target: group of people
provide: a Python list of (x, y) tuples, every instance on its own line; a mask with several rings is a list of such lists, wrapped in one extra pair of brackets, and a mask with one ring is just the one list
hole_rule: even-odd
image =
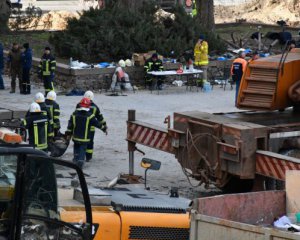
[(0, 91), (5, 89), (3, 78), (2, 76), (4, 72), (5, 63), (7, 65), (8, 71), (11, 78), (11, 89), (10, 93), (15, 93), (16, 87), (16, 79), (18, 78), (19, 82), (20, 94), (30, 94), (31, 89), (30, 88), (30, 70), (32, 66), (32, 52), (30, 47), (28, 43), (24, 43), (23, 46), (24, 50), (23, 51), (17, 43), (13, 43), (12, 47), (7, 56), (7, 61), (5, 61), (3, 45), (0, 42)]
[(98, 106), (93, 102), (94, 94), (90, 91), (86, 91), (80, 102), (76, 105), (75, 110), (71, 115), (69, 120), (67, 129), (64, 135), (60, 133), (60, 109), (59, 105), (56, 101), (56, 93), (52, 90), (47, 93), (46, 97), (40, 92), (35, 95), (34, 101), (30, 106), (25, 118), (22, 122), (22, 126), (28, 130), (29, 144), (40, 150), (47, 152), (50, 144), (53, 144), (56, 138), (64, 136), (68, 141), (72, 138), (74, 145), (74, 155), (73, 162), (82, 168), (85, 162), (92, 160), (93, 155), (95, 129), (99, 127), (107, 136), (107, 127), (106, 122)]
[[(209, 47), (208, 43), (205, 39), (205, 35), (201, 34), (194, 48), (194, 63), (195, 67), (203, 71), (201, 79), (197, 79), (197, 84), (201, 86), (205, 82), (207, 81), (208, 77), (207, 73), (209, 62), (209, 58), (208, 53)], [(237, 103), (237, 99), (241, 80), (248, 64), (249, 63), (259, 58), (259, 55), (257, 51), (254, 51), (250, 60), (248, 61), (245, 60), (246, 54), (244, 51), (240, 51), (237, 58), (233, 62), (231, 68), (231, 73), (232, 79), (236, 86), (235, 103)], [(144, 68), (146, 73), (153, 71), (163, 71), (164, 69), (162, 61), (158, 58), (158, 54), (154, 53), (151, 58), (146, 61)], [(146, 75), (146, 85), (151, 87), (153, 83), (152, 76)], [(157, 88), (162, 89), (163, 78), (161, 76), (157, 81)], [(293, 47), (292, 43), (290, 48), (294, 48)], [(188, 58), (191, 60), (192, 56)]]
[[(23, 51), (18, 43), (13, 43), (12, 47), (7, 56), (7, 58), (5, 61), (3, 45), (0, 42), (0, 91), (5, 89), (3, 78), (5, 64), (7, 66), (8, 72), (11, 78), (11, 88), (10, 93), (16, 93), (16, 82), (18, 78), (18, 81), (20, 94), (31, 94), (31, 88), (30, 79), (32, 64), (32, 56), (33, 58), (32, 50), (29, 45), (29, 43), (23, 43)], [(55, 74), (56, 62), (55, 57), (51, 54), (51, 50), (49, 47), (45, 47), (43, 56), (41, 58), (40, 63), (38, 67), (38, 75), (44, 85), (46, 96), (49, 91), (54, 91), (54, 87), (53, 83)]]
[[(202, 75), (202, 79), (198, 79), (196, 83), (200, 85), (207, 81), (207, 72), (209, 61), (208, 52), (209, 48), (208, 43), (209, 42), (205, 41), (205, 36), (202, 34), (200, 34), (199, 38), (195, 46), (194, 51), (194, 61), (195, 67), (203, 71)], [(158, 53), (154, 53), (145, 63), (144, 68), (146, 75), (146, 86), (152, 87), (153, 83), (153, 80), (151, 76), (147, 75), (148, 72), (157, 71), (162, 71), (164, 70), (163, 63), (158, 57)], [(157, 85), (156, 87), (160, 90), (162, 89), (163, 79), (163, 77), (158, 77), (157, 80)], [(191, 60), (192, 56), (189, 60)]]

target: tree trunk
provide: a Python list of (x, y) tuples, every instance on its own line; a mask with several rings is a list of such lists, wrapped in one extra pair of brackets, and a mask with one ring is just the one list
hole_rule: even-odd
[(1, 33), (8, 31), (8, 22), (10, 15), (11, 12), (10, 7), (9, 5), (10, 1), (4, 0), (0, 0), (0, 32), (3, 32)]
[(214, 0), (196, 0), (197, 15), (196, 18), (198, 23), (205, 29), (209, 31), (214, 31), (215, 27), (214, 14)]

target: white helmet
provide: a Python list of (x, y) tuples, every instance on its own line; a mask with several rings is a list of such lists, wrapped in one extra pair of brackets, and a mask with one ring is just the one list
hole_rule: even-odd
[(55, 101), (56, 99), (56, 93), (54, 91), (50, 91), (50, 93), (49, 91), (46, 98), (49, 100), (51, 100)]
[(89, 90), (85, 92), (84, 95), (85, 98), (90, 98), (88, 99), (92, 100), (94, 99), (94, 95), (92, 91)]
[(41, 109), (38, 103), (34, 102), (30, 105), (30, 112), (41, 112)]
[(126, 59), (125, 64), (127, 67), (131, 67), (132, 65), (132, 63), (130, 59)]
[(121, 67), (125, 67), (126, 65), (124, 60), (122, 58), (118, 63), (119, 66)]
[(40, 92), (39, 92), (35, 95), (34, 100), (36, 103), (40, 103), (45, 102), (45, 98), (43, 94)]

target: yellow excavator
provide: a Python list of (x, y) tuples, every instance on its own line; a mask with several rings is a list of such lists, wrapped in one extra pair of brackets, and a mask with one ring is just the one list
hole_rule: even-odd
[[(23, 138), (21, 134), (23, 131), (17, 122), (19, 117), (26, 112), (13, 111), (0, 109), (1, 124), (0, 129), (0, 240), (53, 240), (112, 240), (147, 239), (163, 240), (172, 239), (189, 239), (189, 215), (186, 211), (191, 201), (178, 197), (176, 190), (166, 195), (152, 191), (140, 184), (136, 185), (124, 185), (116, 188), (116, 181), (106, 188), (92, 188), (87, 186), (84, 174), (77, 166), (70, 162), (50, 157), (44, 152), (33, 148), (23, 142)], [(159, 170), (160, 162), (149, 159), (143, 159), (141, 166), (148, 170)]]

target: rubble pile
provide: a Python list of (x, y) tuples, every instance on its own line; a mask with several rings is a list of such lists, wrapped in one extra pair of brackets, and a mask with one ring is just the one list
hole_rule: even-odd
[(216, 19), (216, 23), (236, 22), (242, 20), (249, 22), (258, 22), (270, 24), (276, 24), (277, 20), (282, 20), (286, 21), (288, 25), (293, 26), (298, 26), (300, 22), (300, 0), (284, 0), (286, 1), (278, 0), (254, 0), (247, 3), (242, 4), (233, 6), (217, 5), (215, 9)]
[(80, 17), (79, 13), (75, 12), (61, 11), (51, 11), (46, 13), (45, 13), (40, 17), (33, 18), (31, 22), (28, 25), (24, 26), (20, 26), (21, 28), (25, 27), (26, 29), (33, 30), (64, 30), (67, 26), (67, 20), (70, 18), (78, 18)]

